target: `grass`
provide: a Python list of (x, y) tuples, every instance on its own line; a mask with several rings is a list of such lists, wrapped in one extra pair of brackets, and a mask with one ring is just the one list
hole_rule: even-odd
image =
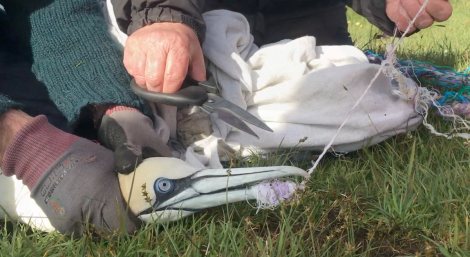
[[(54, 233), (46, 234), (30, 230), (25, 226), (8, 223), (0, 228), (0, 256), (470, 256), (470, 144), (460, 139), (449, 140), (434, 136), (422, 127), (416, 131), (397, 136), (380, 144), (345, 156), (325, 158), (313, 174), (306, 192), (297, 202), (284, 205), (273, 211), (263, 210), (258, 213), (245, 202), (209, 210), (169, 224), (147, 226), (141, 229), (136, 236), (123, 237), (111, 242), (87, 236), (79, 239), (73, 239)], [(399, 57), (452, 66), (458, 70), (465, 70), (469, 65), (470, 40), (468, 12), (470, 5), (466, 0), (453, 0), (454, 14), (449, 21), (421, 32), (407, 39), (399, 50)], [(382, 54), (387, 39), (369, 39), (379, 32), (355, 13), (348, 11), (348, 18), (351, 22), (350, 30), (357, 47), (371, 49)], [(309, 163), (291, 163), (288, 155), (278, 154), (266, 160), (256, 155), (246, 159), (235, 159), (232, 164), (236, 167), (287, 164), (309, 168)], [(450, 128), (449, 123), (434, 117), (431, 122), (442, 132)]]
[[(398, 52), (398, 58), (424, 61), (428, 61), (438, 65), (445, 65), (453, 67), (458, 70), (466, 70), (470, 65), (469, 53), (470, 49), (470, 33), (468, 33), (470, 26), (470, 19), (467, 14), (470, 3), (463, 0), (451, 0), (454, 10), (452, 17), (447, 21), (440, 23), (436, 23), (430, 28), (424, 30), (406, 39), (401, 46)], [(390, 41), (390, 38), (384, 39), (374, 39), (374, 36), (383, 34), (377, 28), (369, 24), (366, 19), (349, 10), (347, 16), (350, 23), (349, 30), (357, 47), (363, 49), (370, 49), (380, 53), (384, 53), (385, 47)]]

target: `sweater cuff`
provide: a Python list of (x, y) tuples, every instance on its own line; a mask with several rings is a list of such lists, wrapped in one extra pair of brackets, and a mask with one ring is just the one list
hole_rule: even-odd
[(200, 44), (204, 43), (206, 32), (206, 27), (204, 22), (178, 11), (171, 8), (165, 7), (155, 7), (155, 8), (138, 11), (133, 11), (131, 15), (132, 17), (132, 21), (128, 28), (128, 35), (130, 35), (137, 30), (147, 25), (159, 22), (174, 22), (181, 23), (189, 27), (195, 32)]
[(7, 148), (4, 157), (1, 169), (6, 176), (11, 176), (15, 175), (20, 180), (31, 190), (46, 170), (78, 139), (78, 137), (64, 132), (49, 124), (45, 115), (39, 115), (21, 129), (14, 137)]
[[(377, 27), (383, 32), (389, 36), (393, 36), (395, 31), (396, 25), (388, 16), (386, 13), (386, 1), (382, 0), (369, 0), (367, 1), (352, 1), (356, 3), (356, 8), (363, 10), (363, 16), (371, 23)], [(419, 28), (413, 32), (406, 35), (409, 36), (419, 32)], [(404, 33), (401, 31), (397, 31), (397, 36), (401, 37)], [(357, 5), (363, 5), (362, 8), (357, 7)]]
[(386, 5), (385, 1), (381, 0), (373, 0), (369, 2), (368, 8), (370, 11), (371, 15), (370, 20), (368, 17), (368, 20), (376, 26), (386, 34), (390, 36), (394, 35), (394, 31), (396, 26), (394, 22), (390, 20), (390, 19), (386, 13)]
[(393, 35), (395, 27), (395, 23), (389, 19), (386, 13), (386, 4), (384, 0), (347, 0), (346, 4), (350, 7), (357, 13), (364, 17), (372, 24), (380, 29), (381, 31), (390, 36)]

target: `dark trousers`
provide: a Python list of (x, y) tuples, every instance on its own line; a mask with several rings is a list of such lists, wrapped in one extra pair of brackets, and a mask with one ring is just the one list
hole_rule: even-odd
[[(318, 45), (353, 45), (348, 29), (345, 4), (340, 1), (324, 6), (319, 4), (305, 5), (298, 8), (291, 8), (286, 10), (282, 10), (282, 6), (276, 10), (264, 11), (251, 11), (247, 10), (257, 6), (237, 6), (237, 3), (233, 4), (223, 4), (218, 0), (206, 0), (205, 11), (220, 9), (226, 9), (242, 13), (247, 19), (250, 25), (251, 32), (257, 45), (269, 44), (284, 39), (293, 39), (304, 36), (315, 36)], [(317, 0), (311, 0), (312, 2)]]

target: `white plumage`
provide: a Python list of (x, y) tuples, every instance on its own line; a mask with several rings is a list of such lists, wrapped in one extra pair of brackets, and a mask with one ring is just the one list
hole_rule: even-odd
[(29, 224), (33, 227), (46, 232), (50, 232), (55, 230), (44, 213), (30, 196), (30, 190), (19, 180), (14, 177), (7, 177), (0, 174), (0, 207), (0, 219), (11, 219), (20, 221), (24, 223)]

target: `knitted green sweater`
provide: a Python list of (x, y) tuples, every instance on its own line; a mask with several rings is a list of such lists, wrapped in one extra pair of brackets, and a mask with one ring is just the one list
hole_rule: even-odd
[[(123, 105), (144, 109), (144, 102), (131, 92), (129, 86), (130, 78), (122, 62), (122, 51), (108, 33), (108, 29), (96, 0), (0, 0), (0, 4), (4, 6), (10, 22), (11, 30), (19, 41), (19, 48), (32, 62), (32, 70), (36, 76), (47, 88), (50, 98), (64, 115), (70, 123), (74, 123), (79, 116), (81, 109), (90, 104), (103, 104), (110, 103)], [(36, 90), (28, 85), (19, 85), (9, 82), (2, 83), (0, 76), (0, 114), (11, 108), (20, 108), (2, 89), (10, 86), (21, 87), (25, 90)]]

